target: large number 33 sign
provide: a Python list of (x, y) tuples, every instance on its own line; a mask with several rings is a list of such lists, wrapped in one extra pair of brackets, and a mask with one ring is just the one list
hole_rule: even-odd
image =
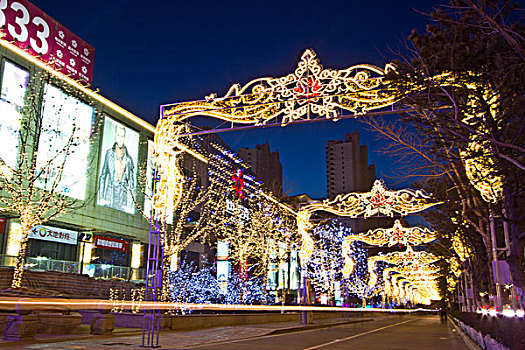
[(52, 64), (55, 69), (86, 83), (90, 83), (92, 72), (94, 49), (28, 1), (24, 0), (0, 0), (0, 31), (3, 37), (21, 49), (26, 50), (41, 61)]
[[(37, 53), (43, 55), (48, 54), (49, 50), (48, 38), (50, 34), (49, 24), (40, 16), (35, 16), (31, 18), (31, 15), (27, 7), (23, 4), (17, 1), (13, 2), (9, 5), (8, 0), (0, 0), (0, 26), (5, 28), (7, 23), (7, 30), (11, 37), (22, 43), (27, 42), (29, 38), (29, 46)], [(34, 36), (29, 37), (29, 34), (28, 26), (35, 25)], [(8, 18), (8, 6), (15, 14), (15, 18)]]

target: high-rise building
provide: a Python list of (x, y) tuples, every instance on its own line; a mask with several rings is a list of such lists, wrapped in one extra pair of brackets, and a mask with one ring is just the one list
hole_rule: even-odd
[(332, 198), (339, 194), (354, 192), (365, 192), (370, 190), (375, 179), (375, 165), (368, 165), (367, 152), (367, 145), (360, 145), (359, 134), (357, 131), (351, 134), (346, 132), (344, 141), (338, 140), (331, 140), (326, 143), (326, 160), (327, 182), (327, 197)]
[(258, 145), (253, 149), (245, 148), (241, 148), (238, 153), (241, 158), (250, 165), (251, 168), (259, 180), (263, 182), (263, 186), (272, 192), (275, 196), (280, 197), (282, 194), (282, 165), (281, 165), (278, 151), (271, 152), (268, 141), (266, 144)]
[[(344, 141), (338, 140), (332, 140), (327, 142), (326, 147), (327, 190), (327, 198), (333, 198), (339, 194), (343, 194), (353, 192), (368, 192), (372, 187), (375, 180), (375, 165), (368, 165), (367, 152), (367, 145), (360, 145), (359, 135), (358, 131), (353, 133), (346, 133)], [(339, 220), (349, 227), (356, 233), (363, 232), (369, 229), (378, 227), (389, 223), (384, 218), (354, 219), (340, 216)]]

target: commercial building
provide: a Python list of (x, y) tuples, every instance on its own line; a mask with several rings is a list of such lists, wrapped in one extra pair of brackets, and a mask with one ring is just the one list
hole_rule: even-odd
[(326, 143), (327, 194), (328, 198), (332, 198), (339, 194), (354, 192), (364, 192), (370, 190), (375, 180), (375, 165), (368, 165), (367, 152), (367, 145), (360, 145), (359, 134), (357, 131), (351, 134), (346, 132), (344, 141), (338, 140), (331, 140)]
[[(17, 170), (23, 156), (31, 158), (36, 162), (36, 176), (33, 180), (35, 186), (45, 191), (52, 187), (53, 191), (76, 201), (76, 208), (31, 229), (27, 251), (26, 268), (88, 274), (97, 277), (139, 280), (144, 278), (144, 245), (148, 243), (149, 225), (147, 215), (149, 205), (146, 170), (151, 165), (153, 126), (87, 87), (91, 83), (94, 49), (26, 0), (15, 2), (8, 1), (4, 13), (6, 22), (0, 30), (0, 138), (2, 142), (0, 153), (2, 171)], [(5, 266), (12, 265), (20, 249), (20, 223), (17, 212), (0, 210), (0, 262)], [(28, 15), (26, 31), (15, 29), (22, 24), (17, 18), (20, 10)], [(21, 139), (29, 131), (37, 137), (29, 141)]]
[(252, 170), (260, 181), (264, 184), (263, 186), (277, 197), (282, 196), (283, 181), (282, 178), (282, 165), (280, 162), (279, 151), (271, 152), (268, 141), (266, 144), (258, 145), (254, 148), (251, 149), (247, 148), (241, 148), (238, 153), (241, 158), (250, 165)]

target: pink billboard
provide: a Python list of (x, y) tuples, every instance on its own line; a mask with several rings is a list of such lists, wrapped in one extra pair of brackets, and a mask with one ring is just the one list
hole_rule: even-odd
[(38, 8), (26, 0), (0, 0), (0, 31), (5, 39), (11, 42), (20, 48), (25, 50), (42, 61), (50, 64), (57, 70), (85, 84), (92, 84), (94, 49), (78, 37)]

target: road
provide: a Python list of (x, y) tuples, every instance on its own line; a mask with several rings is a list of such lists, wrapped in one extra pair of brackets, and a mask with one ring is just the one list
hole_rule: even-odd
[[(159, 343), (163, 349), (189, 349), (216, 350), (225, 349), (229, 350), (242, 349), (250, 350), (267, 349), (277, 350), (352, 349), (419, 350), (436, 349), (450, 350), (469, 349), (451, 324), (441, 325), (437, 315), (410, 315), (404, 316), (388, 315), (375, 317), (367, 322), (342, 324), (325, 328), (319, 328), (291, 332), (291, 325), (296, 330), (300, 329), (296, 323), (268, 324), (222, 327), (190, 331), (169, 331), (161, 332)], [(83, 349), (96, 350), (100, 349), (117, 350), (141, 349), (141, 336), (137, 329), (134, 334), (91, 337), (89, 335), (79, 336), (74, 335), (60, 340), (42, 336), (38, 340), (23, 343), (11, 342), (0, 343), (0, 348), (43, 350), (76, 350)], [(282, 330), (286, 332), (281, 334), (271, 333)]]
[(391, 350), (428, 349), (444, 349), (451, 350), (468, 349), (452, 325), (441, 325), (437, 316), (393, 316), (391, 317), (382, 317), (372, 322), (362, 323), (276, 335), (263, 336), (246, 340), (235, 340), (199, 346), (184, 347), (188, 349), (212, 349), (216, 350), (255, 349), (311, 350), (318, 349), (350, 349), (354, 350), (365, 349), (387, 349)]

